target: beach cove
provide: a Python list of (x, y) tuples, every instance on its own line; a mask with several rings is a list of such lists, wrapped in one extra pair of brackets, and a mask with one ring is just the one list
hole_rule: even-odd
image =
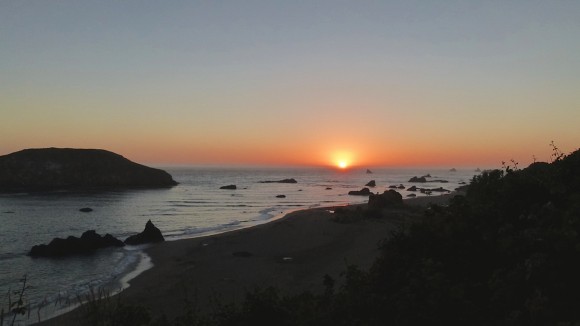
[[(170, 319), (183, 314), (188, 305), (194, 304), (200, 312), (207, 313), (215, 309), (216, 299), (221, 304), (239, 304), (244, 299), (247, 292), (258, 288), (275, 287), (288, 294), (295, 294), (305, 291), (322, 292), (325, 274), (340, 282), (342, 272), (350, 265), (356, 265), (363, 269), (369, 268), (379, 253), (379, 244), (391, 234), (422, 216), (426, 206), (431, 203), (445, 204), (452, 195), (443, 195), (405, 200), (405, 207), (388, 209), (383, 219), (363, 219), (348, 223), (335, 223), (333, 208), (316, 208), (297, 211), (269, 223), (240, 230), (205, 237), (172, 241), (152, 246), (144, 251), (151, 257), (153, 267), (129, 282), (131, 286), (120, 294), (123, 303), (143, 306), (155, 317), (165, 315)], [(41, 323), (41, 325), (76, 325), (83, 321), (81, 308)], [(363, 209), (366, 204), (346, 206), (351, 210)]]
[[(113, 293), (126, 286), (126, 282), (143, 270), (147, 262), (140, 246), (101, 249), (93, 255), (80, 255), (64, 259), (32, 258), (26, 254), (35, 245), (49, 242), (56, 237), (79, 236), (88, 229), (101, 234), (109, 233), (121, 240), (142, 230), (149, 219), (161, 230), (166, 240), (170, 242), (181, 239), (196, 238), (242, 229), (270, 222), (292, 211), (313, 208), (365, 204), (368, 197), (348, 195), (352, 191), (358, 191), (371, 180), (376, 181), (376, 187), (370, 187), (372, 192), (380, 192), (395, 186), (404, 198), (427, 196), (419, 191), (410, 191), (414, 184), (407, 181), (416, 176), (432, 175), (431, 180), (445, 179), (449, 182), (414, 183), (419, 187), (454, 189), (469, 181), (475, 173), (473, 169), (464, 169), (454, 172), (442, 169), (374, 169), (371, 175), (363, 169), (342, 170), (315, 168), (213, 168), (189, 167), (167, 169), (179, 184), (173, 188), (163, 189), (102, 191), (63, 191), (4, 194), (0, 195), (0, 222), (2, 226), (0, 240), (0, 294), (18, 285), (18, 280), (27, 275), (31, 287), (26, 293), (31, 317), (22, 316), (22, 324), (45, 320), (70, 309), (70, 304), (76, 303), (79, 296), (84, 296), (94, 289), (106, 288)], [(269, 180), (280, 180), (294, 178), (298, 183), (262, 183)], [(228, 184), (237, 184), (237, 190), (219, 189)], [(87, 206), (93, 210), (87, 213), (79, 210)], [(399, 189), (402, 183), (408, 189)]]

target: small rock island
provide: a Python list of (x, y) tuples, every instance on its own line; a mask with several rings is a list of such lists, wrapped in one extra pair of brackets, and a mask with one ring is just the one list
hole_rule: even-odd
[(131, 161), (118, 154), (106, 150), (96, 149), (46, 148), (42, 149), (27, 149), (6, 155), (0, 156), (0, 192), (37, 191), (91, 189), (114, 188), (158, 188), (169, 187), (177, 185), (170, 174), (165, 171), (145, 166)]

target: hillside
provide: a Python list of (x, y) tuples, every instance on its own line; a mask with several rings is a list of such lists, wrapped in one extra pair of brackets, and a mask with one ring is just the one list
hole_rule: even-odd
[(148, 188), (169, 187), (177, 184), (168, 173), (162, 170), (148, 167), (131, 161), (122, 156), (106, 150), (94, 149), (47, 148), (43, 149), (27, 149), (6, 155), (0, 157), (0, 191), (4, 192), (25, 191), (38, 191), (62, 189), (120, 188)]

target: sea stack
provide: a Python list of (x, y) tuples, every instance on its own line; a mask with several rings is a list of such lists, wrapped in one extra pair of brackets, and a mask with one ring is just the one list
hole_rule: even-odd
[(149, 220), (146, 224), (144, 231), (138, 234), (129, 237), (125, 240), (125, 244), (133, 245), (137, 245), (146, 243), (161, 242), (165, 240), (160, 230)]
[(106, 150), (92, 149), (46, 148), (44, 149), (28, 149), (6, 155), (0, 156), (0, 192), (35, 191), (68, 190), (114, 188), (153, 188), (170, 187), (178, 184), (172, 178), (170, 174), (162, 170), (148, 167), (131, 161), (122, 156)]

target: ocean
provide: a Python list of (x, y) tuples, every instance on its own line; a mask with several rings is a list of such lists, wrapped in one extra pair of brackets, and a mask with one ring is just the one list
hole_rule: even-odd
[[(103, 249), (92, 255), (57, 258), (32, 258), (26, 255), (33, 245), (48, 243), (55, 237), (80, 236), (84, 231), (93, 230), (102, 235), (109, 233), (122, 240), (142, 230), (149, 219), (161, 230), (167, 241), (226, 232), (265, 223), (282, 216), (292, 210), (367, 202), (367, 197), (349, 196), (348, 191), (361, 189), (369, 180), (375, 180), (377, 185), (371, 191), (382, 192), (392, 185), (412, 186), (408, 181), (413, 176), (431, 175), (431, 180), (446, 180), (446, 183), (413, 184), (417, 187), (455, 189), (463, 183), (468, 183), (476, 173), (473, 168), (454, 171), (443, 169), (373, 169), (373, 174), (367, 174), (365, 169), (338, 170), (327, 168), (271, 168), (161, 167), (170, 173), (179, 185), (169, 189), (71, 192), (63, 191), (43, 193), (0, 194), (0, 305), (6, 312), (9, 299), (15, 302), (13, 291), (21, 286), (19, 280), (26, 274), (29, 287), (25, 293), (25, 302), (29, 307), (30, 315), (20, 316), (20, 324), (28, 324), (65, 311), (76, 304), (91, 289), (105, 288), (109, 291), (114, 292), (128, 286), (126, 282), (151, 266), (150, 260), (143, 252), (143, 246)], [(278, 180), (292, 178), (298, 181), (294, 184), (260, 182)], [(237, 190), (223, 190), (219, 187), (236, 184)], [(88, 206), (94, 210), (86, 214), (78, 210)], [(411, 192), (399, 190), (405, 199)], [(417, 196), (425, 195), (416, 191)], [(276, 198), (283, 194), (286, 198)]]

